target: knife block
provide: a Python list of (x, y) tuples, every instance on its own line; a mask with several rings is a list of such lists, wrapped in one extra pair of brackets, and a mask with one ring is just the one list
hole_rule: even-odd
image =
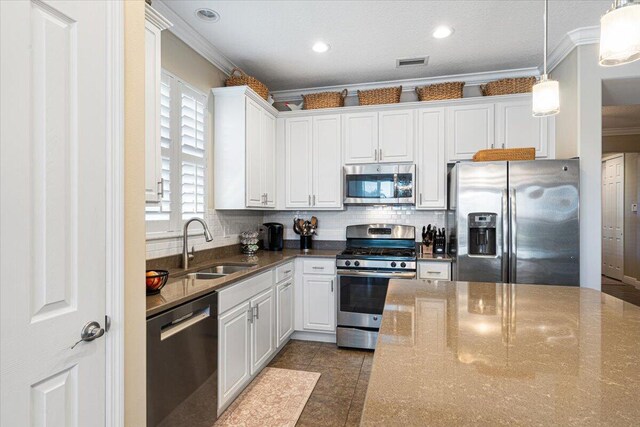
[(434, 246), (432, 245), (428, 245), (424, 243), (422, 243), (421, 248), (421, 253), (424, 255), (431, 255), (433, 254)]
[(433, 253), (436, 254), (441, 255), (445, 254), (446, 248), (446, 236), (437, 236), (434, 238)]

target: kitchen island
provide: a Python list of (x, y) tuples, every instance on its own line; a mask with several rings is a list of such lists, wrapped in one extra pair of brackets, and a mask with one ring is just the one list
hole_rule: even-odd
[(408, 280), (390, 282), (361, 422), (362, 426), (429, 425), (639, 425), (640, 415), (640, 308), (591, 289), (554, 286)]

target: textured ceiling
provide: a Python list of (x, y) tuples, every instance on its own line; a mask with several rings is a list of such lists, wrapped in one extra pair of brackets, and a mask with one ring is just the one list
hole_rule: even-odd
[(603, 129), (620, 128), (640, 128), (640, 104), (638, 105), (631, 105), (609, 106), (603, 107), (603, 120), (602, 125)]
[[(265, 82), (271, 90), (277, 90), (390, 80), (533, 67), (541, 65), (543, 0), (461, 1), (256, 1), (163, 0), (166, 4), (237, 65)], [(612, 0), (551, 0), (549, 24), (550, 51), (567, 32), (576, 28), (597, 25), (600, 17), (610, 6)], [(426, 56), (430, 57), (428, 66), (403, 69), (395, 69), (396, 59)], [(194, 15), (198, 7), (208, 7), (220, 13), (221, 19), (216, 23), (204, 22)], [(437, 40), (430, 36), (434, 28), (441, 24), (451, 25), (456, 31), (449, 39)], [(331, 44), (331, 51), (318, 55), (310, 49), (316, 40), (323, 40)]]

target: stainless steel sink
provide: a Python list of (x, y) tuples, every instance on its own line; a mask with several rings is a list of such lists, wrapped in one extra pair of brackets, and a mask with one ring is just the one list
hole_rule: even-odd
[(216, 273), (200, 272), (194, 272), (196, 273), (191, 273), (187, 274), (187, 277), (193, 279), (204, 280), (208, 280), (220, 278), (226, 276), (227, 274)]
[(212, 267), (204, 269), (198, 271), (198, 273), (227, 275), (233, 273), (245, 271), (255, 266), (257, 264), (245, 264), (243, 265), (219, 265)]

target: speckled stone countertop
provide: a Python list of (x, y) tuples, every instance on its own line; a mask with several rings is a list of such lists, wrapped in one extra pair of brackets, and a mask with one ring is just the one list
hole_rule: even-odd
[(420, 261), (431, 261), (448, 262), (452, 262), (452, 257), (446, 254), (441, 255), (427, 254), (418, 253), (417, 256), (417, 260)]
[(494, 425), (553, 425), (572, 426), (595, 425), (639, 425), (640, 415), (640, 308), (595, 290), (571, 287), (458, 282), (397, 280), (390, 282), (361, 422), (362, 426)]
[[(301, 256), (306, 257), (325, 257), (334, 258), (341, 250), (312, 250), (305, 252), (298, 250), (286, 249), (278, 252), (260, 251), (254, 256), (242, 255), (236, 255), (215, 259), (205, 260), (193, 265), (187, 270), (176, 268), (169, 270), (170, 277), (160, 294), (146, 296), (146, 317), (152, 316), (211, 292), (245, 279), (256, 274), (273, 268)], [(216, 265), (243, 264), (256, 264), (245, 271), (234, 273), (217, 279), (202, 280), (186, 277), (186, 274)]]

